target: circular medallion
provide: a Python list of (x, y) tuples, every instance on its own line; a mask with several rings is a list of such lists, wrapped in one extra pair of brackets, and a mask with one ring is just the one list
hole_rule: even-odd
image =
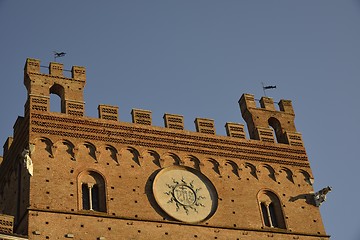
[(198, 171), (189, 167), (179, 166), (171, 166), (160, 171), (156, 176), (153, 183), (153, 193), (157, 203), (168, 215), (177, 220), (192, 223), (202, 221), (208, 218), (215, 212), (217, 205), (217, 194), (215, 189), (211, 182), (202, 174)]

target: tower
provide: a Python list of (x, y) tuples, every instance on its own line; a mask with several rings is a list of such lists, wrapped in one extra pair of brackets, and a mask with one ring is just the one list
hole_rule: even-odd
[[(243, 124), (230, 122), (225, 124), (227, 136), (216, 135), (213, 119), (195, 118), (196, 132), (184, 130), (183, 115), (164, 113), (164, 127), (153, 126), (151, 111), (132, 108), (132, 123), (119, 121), (118, 106), (98, 105), (99, 118), (85, 117), (83, 95), (86, 79), (85, 68), (73, 66), (71, 78), (63, 76), (63, 66), (58, 63), (49, 63), (49, 73), (40, 73), (40, 61), (28, 58), (25, 65), (24, 80), (28, 95), (23, 118), (19, 117), (14, 126), (14, 136), (9, 138), (4, 145), (4, 154), (0, 169), (0, 211), (14, 226), (14, 232), (24, 239), (150, 239), (187, 239), (247, 239), (302, 239), (311, 240), (330, 239), (324, 229), (319, 210), (315, 203), (312, 184), (313, 178), (301, 136), (296, 130), (294, 122), (294, 112), (290, 100), (281, 100), (277, 111), (272, 99), (263, 97), (258, 108), (253, 95), (243, 94), (239, 101), (242, 116), (247, 124), (250, 139), (246, 138)], [(50, 112), (50, 94), (57, 94), (61, 100), (61, 112)]]

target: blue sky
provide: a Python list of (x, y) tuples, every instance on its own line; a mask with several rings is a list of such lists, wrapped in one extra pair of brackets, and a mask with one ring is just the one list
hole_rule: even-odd
[(298, 131), (302, 133), (315, 179), (315, 191), (330, 184), (334, 190), (328, 194), (327, 202), (321, 206), (322, 217), (328, 234), (334, 239), (360, 240), (360, 209), (355, 201), (360, 198), (357, 175), (359, 170), (360, 102), (358, 95), (360, 88), (360, 2), (353, 0), (313, 0), (291, 1), (286, 0), (240, 1), (185, 0), (171, 1), (160, 0), (142, 1), (109, 1), (105, 3), (97, 1), (32, 1), (0, 0), (0, 106), (1, 110), (0, 141), (4, 143), (7, 137), (12, 135), (12, 127), (18, 115), (23, 115), (23, 107), (26, 100), (26, 90), (23, 84), (23, 67), (27, 57), (40, 59), (45, 67), (53, 58), (53, 51), (65, 51), (67, 56), (58, 60), (68, 69), (73, 65), (85, 66), (87, 70), (87, 85), (85, 89), (86, 116), (97, 117), (97, 105), (102, 104), (119, 105), (121, 121), (131, 122), (131, 108), (139, 108), (153, 111), (153, 125), (163, 126), (163, 113), (171, 113), (184, 115), (186, 130), (196, 130), (193, 122), (196, 117), (215, 119), (217, 135), (225, 135), (225, 122), (237, 122), (244, 123), (237, 103), (242, 93), (253, 93), (258, 100), (263, 94), (261, 83), (276, 85), (277, 89), (266, 92), (276, 102), (283, 98), (292, 100), (296, 115), (295, 123)]

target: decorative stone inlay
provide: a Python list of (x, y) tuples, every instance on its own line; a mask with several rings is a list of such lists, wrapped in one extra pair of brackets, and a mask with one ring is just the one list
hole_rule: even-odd
[(177, 220), (190, 223), (199, 222), (209, 218), (215, 211), (217, 207), (217, 194), (215, 188), (209, 180), (202, 174), (196, 170), (188, 167), (180, 166), (171, 166), (160, 171), (155, 178), (153, 184), (153, 192), (155, 199), (158, 204), (168, 215)]

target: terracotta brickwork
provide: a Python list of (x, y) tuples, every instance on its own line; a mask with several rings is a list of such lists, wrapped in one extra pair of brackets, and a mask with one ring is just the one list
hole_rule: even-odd
[[(227, 136), (216, 135), (213, 120), (201, 118), (195, 120), (196, 132), (184, 130), (183, 116), (172, 114), (164, 114), (165, 127), (152, 126), (151, 111), (132, 109), (133, 123), (119, 122), (117, 106), (99, 105), (99, 118), (84, 117), (83, 89), (86, 81), (84, 67), (73, 67), (71, 79), (63, 76), (63, 65), (51, 62), (48, 73), (41, 73), (39, 60), (28, 59), (25, 66), (25, 85), (28, 90), (28, 98), (23, 119), (19, 118), (14, 128), (14, 136), (5, 143), (3, 159), (0, 170), (0, 208), (3, 213), (15, 217), (15, 233), (26, 235), (30, 239), (151, 239), (189, 239), (236, 239), (247, 240), (270, 239), (297, 239), (312, 240), (329, 239), (324, 229), (319, 210), (313, 203), (313, 178), (300, 133), (296, 131), (291, 101), (281, 100), (277, 111), (271, 98), (262, 98), (260, 108), (256, 107), (254, 96), (245, 93), (239, 101), (242, 114), (246, 122), (251, 139), (246, 139), (243, 125), (238, 123), (226, 123)], [(210, 194), (206, 199), (194, 182), (186, 179), (175, 180), (163, 184), (172, 190), (160, 197), (173, 196), (161, 204), (174, 204), (164, 209), (153, 193), (157, 186), (154, 182), (159, 174), (172, 166), (181, 166), (206, 179), (205, 184), (211, 183)], [(173, 217), (168, 211), (183, 211), (183, 217), (187, 214), (194, 216), (209, 202), (213, 203), (211, 213), (198, 222), (182, 221)], [(50, 112), (49, 104), (50, 93), (59, 95), (62, 100), (62, 112)], [(28, 149), (33, 168), (33, 176), (24, 165), (24, 149)], [(177, 187), (181, 195), (173, 193)]]

